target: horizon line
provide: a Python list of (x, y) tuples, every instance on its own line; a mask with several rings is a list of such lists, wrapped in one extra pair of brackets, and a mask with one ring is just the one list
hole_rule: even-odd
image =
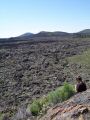
[(71, 34), (80, 32), (84, 30), (90, 30), (89, 28), (84, 29), (80, 30), (79, 30), (75, 32), (71, 32), (65, 31), (61, 30), (63, 31), (59, 30), (61, 31), (58, 30), (54, 31), (50, 31), (44, 30), (46, 31), (42, 30), (37, 32), (23, 32), (23, 33), (11, 36), (4, 37), (0, 37), (0, 39), (6, 39), (16, 37), (18, 37), (27, 33), (36, 34), (40, 33), (41, 32), (60, 32), (71, 33)]

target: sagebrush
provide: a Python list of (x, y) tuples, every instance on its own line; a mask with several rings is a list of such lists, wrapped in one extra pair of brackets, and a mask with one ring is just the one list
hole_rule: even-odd
[(66, 100), (72, 96), (73, 94), (74, 96), (75, 90), (74, 92), (73, 86), (67, 83), (63, 83), (65, 84), (61, 87), (60, 87), (54, 91), (53, 91), (49, 93), (48, 94), (48, 95), (41, 98), (37, 100), (34, 100), (30, 106), (30, 110), (33, 115), (38, 115), (42, 110), (44, 106), (47, 106), (51, 104), (55, 104), (59, 102), (62, 102)]

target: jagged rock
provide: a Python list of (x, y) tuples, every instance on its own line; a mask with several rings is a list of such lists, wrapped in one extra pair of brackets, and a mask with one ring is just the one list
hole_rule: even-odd
[[(51, 42), (52, 37), (48, 38), (50, 41), (48, 42), (38, 42), (29, 43), (29, 41), (26, 43), (12, 43), (11, 45), (7, 43), (7, 45), (1, 45), (0, 48), (0, 111), (3, 112), (7, 107), (12, 108), (12, 106), (16, 107), (18, 112), (18, 106), (22, 103), (23, 105), (27, 101), (31, 102), (33, 98), (38, 98), (45, 94), (45, 95), (49, 92), (56, 89), (58, 87), (62, 85), (65, 80), (74, 83), (74, 79), (72, 79), (75, 75), (72, 74), (74, 69), (74, 71), (82, 67), (75, 65), (70, 66), (64, 58), (79, 54), (90, 47), (90, 40), (88, 39), (81, 39), (83, 40), (75, 39), (59, 39), (59, 37), (57, 42), (55, 37), (55, 41)], [(86, 79), (84, 80), (88, 80), (87, 83), (90, 79), (89, 75), (87, 78), (85, 72), (83, 72), (83, 73)], [(43, 39), (46, 40), (46, 38)], [(39, 37), (38, 40), (40, 39)], [(66, 75), (67, 77), (64, 76)]]
[(48, 110), (46, 115), (39, 120), (90, 120), (90, 89), (87, 90), (87, 91), (80, 93), (79, 93), (75, 95), (70, 99), (64, 102), (65, 103), (58, 104), (54, 107), (49, 109), (50, 110)]

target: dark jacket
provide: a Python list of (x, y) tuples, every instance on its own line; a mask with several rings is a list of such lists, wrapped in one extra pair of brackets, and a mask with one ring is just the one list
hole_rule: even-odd
[(76, 87), (77, 92), (82, 92), (87, 90), (86, 84), (83, 82), (81, 82), (77, 84)]

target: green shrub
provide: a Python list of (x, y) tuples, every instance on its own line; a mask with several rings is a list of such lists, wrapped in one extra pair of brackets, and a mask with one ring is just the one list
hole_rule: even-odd
[(50, 103), (54, 103), (55, 104), (59, 102), (62, 102), (66, 100), (71, 97), (74, 93), (75, 92), (72, 86), (73, 85), (67, 84), (69, 83), (64, 83), (63, 87), (59, 88), (54, 91), (50, 92), (47, 97), (48, 97), (49, 104)]
[(56, 103), (60, 102), (60, 91), (58, 90), (50, 92), (47, 96), (49, 104), (50, 103), (56, 104)]
[(35, 100), (34, 100), (30, 106), (30, 110), (33, 115), (35, 116), (39, 114), (43, 107), (43, 106), (48, 104), (48, 100), (46, 96), (42, 97), (41, 99)]
[(60, 95), (61, 101), (64, 101), (71, 97), (73, 94), (74, 96), (75, 90), (74, 92), (73, 86), (69, 85), (71, 84), (65, 83), (64, 84), (64, 85), (60, 92)]
[(34, 116), (38, 115), (41, 109), (41, 106), (39, 100), (35, 100), (32, 104), (31, 103), (30, 110), (33, 116), (34, 114)]
[(4, 114), (2, 113), (0, 113), (0, 120), (3, 120), (4, 116)]
[(48, 94), (48, 95), (41, 98), (37, 100), (33, 101), (34, 102), (30, 105), (30, 109), (31, 113), (35, 116), (38, 115), (45, 105), (46, 106), (47, 106), (51, 104), (55, 104), (59, 102), (62, 102), (66, 100), (72, 96), (73, 94), (74, 96), (74, 91), (73, 86), (68, 84), (69, 83), (64, 83), (63, 87), (61, 87), (57, 89), (56, 90), (49, 93)]

